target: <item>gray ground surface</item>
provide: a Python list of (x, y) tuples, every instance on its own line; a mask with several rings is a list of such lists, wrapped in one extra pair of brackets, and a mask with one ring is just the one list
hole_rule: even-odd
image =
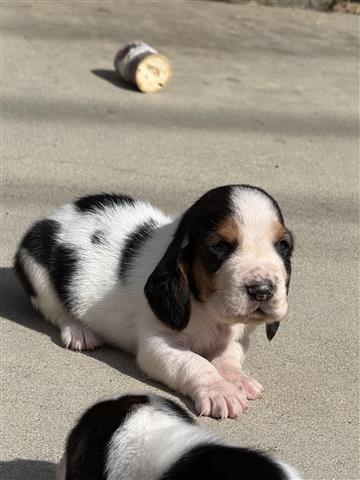
[(312, 8), (320, 10), (327, 11), (335, 2), (335, 0), (212, 0), (214, 1), (218, 1), (237, 4), (251, 4), (249, 3), (264, 5), (270, 5), (291, 7), (302, 8)]
[[(358, 25), (357, 17), (254, 6), (240, 6), (209, 2), (2, 2), (3, 145), (1, 296), (2, 336), (2, 387), (1, 479), (51, 479), (68, 430), (82, 410), (100, 397), (131, 391), (163, 391), (142, 376), (131, 357), (107, 348), (88, 354), (69, 352), (60, 345), (58, 332), (35, 315), (11, 271), (12, 255), (25, 228), (40, 215), (85, 192), (122, 191), (150, 201), (175, 215), (210, 187), (234, 182), (256, 184), (270, 191), (279, 201), (297, 240), (289, 316), (270, 345), (262, 328), (255, 334), (246, 367), (267, 388), (264, 398), (251, 404), (251, 410), (237, 421), (200, 420), (240, 444), (266, 448), (299, 467), (306, 479), (358, 479), (359, 358), (357, 241), (358, 199), (358, 86), (357, 59)], [(116, 48), (134, 38), (143, 38), (173, 60), (175, 77), (170, 87), (159, 94), (143, 95), (114, 82), (111, 70)]]

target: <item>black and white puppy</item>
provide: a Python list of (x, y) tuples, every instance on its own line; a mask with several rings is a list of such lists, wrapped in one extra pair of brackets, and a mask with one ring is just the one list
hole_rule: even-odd
[(64, 455), (58, 466), (57, 480), (197, 480), (201, 479), (212, 480), (258, 479), (265, 480), (300, 480), (299, 474), (290, 466), (259, 451), (243, 448), (224, 440), (216, 434), (201, 427), (189, 416), (185, 410), (173, 402), (158, 396), (138, 395), (128, 395), (122, 397), (97, 403), (84, 413), (69, 435)]
[(269, 339), (275, 334), (279, 322), (287, 313), (287, 298), (291, 269), (290, 260), (293, 248), (292, 235), (286, 227), (278, 203), (262, 189), (244, 185), (229, 185), (210, 190), (174, 221), (149, 204), (121, 195), (102, 194), (84, 197), (63, 206), (47, 217), (33, 224), (22, 241), (16, 254), (15, 269), (30, 295), (33, 304), (47, 320), (59, 327), (64, 345), (78, 350), (95, 348), (105, 342), (135, 354), (139, 365), (149, 376), (192, 398), (199, 414), (217, 417), (236, 417), (248, 407), (248, 399), (259, 398), (263, 389), (259, 383), (243, 373), (242, 368), (251, 333), (258, 324), (266, 323)]

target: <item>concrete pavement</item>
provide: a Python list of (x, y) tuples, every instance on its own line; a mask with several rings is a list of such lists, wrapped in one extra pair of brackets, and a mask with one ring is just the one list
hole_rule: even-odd
[[(358, 160), (358, 18), (339, 14), (204, 2), (15, 2), (2, 2), (2, 110), (5, 119), (2, 130), (2, 246), (1, 250), (2, 416), (0, 477), (5, 480), (51, 479), (66, 435), (79, 413), (98, 398), (129, 391), (164, 391), (144, 378), (131, 357), (107, 348), (85, 355), (62, 349), (57, 330), (46, 324), (34, 312), (10, 269), (17, 242), (31, 221), (73, 197), (87, 192), (120, 191), (148, 200), (175, 215), (210, 187), (230, 183), (248, 183), (262, 186), (278, 199), (297, 240), (288, 320), (270, 345), (262, 328), (254, 336), (246, 367), (267, 388), (264, 398), (251, 404), (251, 410), (237, 421), (200, 420), (233, 441), (271, 451), (299, 468), (306, 479), (345, 480), (359, 478), (359, 393)], [(114, 55), (119, 47), (132, 38), (145, 40), (174, 61), (174, 79), (169, 88), (158, 94), (144, 95), (115, 82), (111, 70)]]

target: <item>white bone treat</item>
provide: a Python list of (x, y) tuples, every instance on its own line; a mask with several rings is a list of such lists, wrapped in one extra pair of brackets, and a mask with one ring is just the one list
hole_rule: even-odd
[(172, 77), (172, 66), (170, 60), (165, 56), (160, 54), (151, 46), (141, 41), (133, 41), (128, 43), (122, 48), (117, 53), (114, 60), (114, 67), (122, 79), (126, 82), (136, 86), (139, 90), (145, 93), (151, 93), (159, 91), (168, 85)]

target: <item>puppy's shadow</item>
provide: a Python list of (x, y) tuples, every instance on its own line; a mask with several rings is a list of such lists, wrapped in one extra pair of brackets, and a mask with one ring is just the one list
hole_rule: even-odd
[(5, 461), (0, 461), (0, 478), (4, 480), (47, 480), (55, 478), (56, 465), (52, 463), (44, 461), (21, 459), (15, 459), (17, 460)]
[(113, 70), (105, 69), (92, 69), (91, 73), (100, 78), (109, 82), (113, 85), (119, 88), (120, 88), (134, 92), (139, 92), (135, 87), (123, 81), (117, 72)]
[[(59, 331), (50, 324), (42, 319), (40, 314), (33, 307), (29, 298), (23, 289), (13, 269), (0, 267), (0, 316), (18, 324), (46, 335), (58, 346), (63, 346), (60, 338)], [(188, 398), (183, 397), (168, 389), (163, 385), (149, 379), (137, 366), (134, 357), (125, 353), (120, 350), (108, 347), (103, 347), (92, 351), (86, 351), (81, 353), (106, 364), (124, 374), (148, 385), (164, 391), (177, 397), (192, 413), (196, 414), (192, 403)]]
[(0, 317), (10, 320), (18, 324), (46, 335), (50, 337), (53, 342), (58, 346), (62, 345), (58, 331), (50, 324), (42, 320), (40, 315), (33, 307), (28, 296), (23, 289), (13, 269), (1, 267), (0, 270)]

